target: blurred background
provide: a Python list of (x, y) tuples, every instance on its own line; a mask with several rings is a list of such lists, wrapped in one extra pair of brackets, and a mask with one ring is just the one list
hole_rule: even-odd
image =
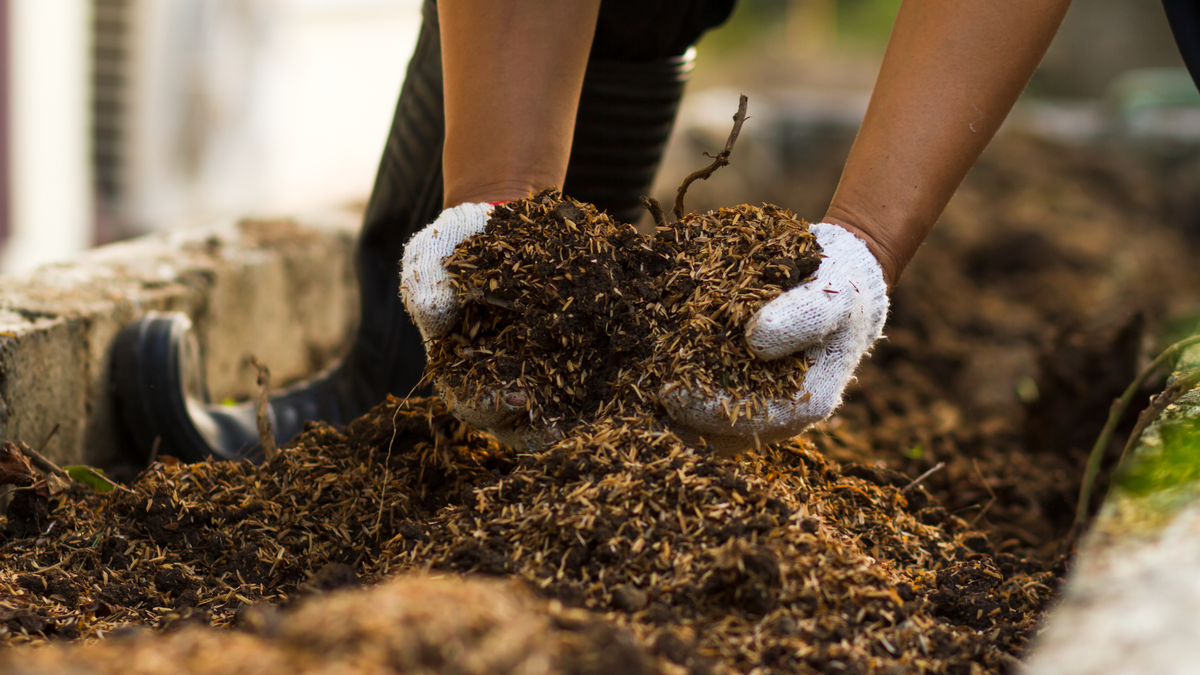
[[(0, 165), (0, 270), (18, 271), (63, 258), (88, 247), (155, 230), (180, 227), (218, 216), (289, 212), (365, 203), (420, 20), (420, 0), (0, 0), (0, 152), (7, 160)], [(844, 139), (858, 126), (899, 0), (743, 0), (730, 23), (706, 37), (699, 46), (697, 68), (681, 118), (679, 136), (705, 148), (709, 134), (723, 139), (740, 89), (750, 94), (761, 140), (745, 151), (764, 171), (806, 156), (844, 152)], [(1200, 138), (1200, 99), (1181, 65), (1159, 3), (1134, 0), (1081, 0), (1076, 5), (1010, 124), (1034, 133), (1083, 142), (1116, 137), (1150, 143), (1194, 145)], [(804, 207), (818, 209), (827, 185)], [(676, 142), (692, 159), (695, 148)]]

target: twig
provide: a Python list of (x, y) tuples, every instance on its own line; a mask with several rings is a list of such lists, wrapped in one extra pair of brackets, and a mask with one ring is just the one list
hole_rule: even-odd
[(665, 214), (659, 202), (652, 197), (644, 196), (641, 199), (643, 206), (649, 211), (655, 222), (656, 228), (666, 227), (666, 223)]
[(926, 471), (913, 480), (908, 485), (901, 489), (900, 493), (903, 494), (913, 489), (933, 474), (945, 467), (945, 462), (939, 462), (938, 464)]
[(37, 451), (40, 454), (48, 444), (61, 428), (61, 423), (56, 423), (52, 429), (38, 446)]
[(55, 475), (62, 478), (70, 479), (69, 474), (38, 451), (31, 448), (24, 443), (19, 442), (14, 444), (37, 468), (43, 472)]
[(91, 467), (85, 466), (84, 469), (87, 473), (95, 478), (105, 482), (112, 486), (114, 489), (124, 491), (132, 494), (134, 491), (116, 481), (105, 476)]
[(1196, 369), (1178, 378), (1162, 392), (1153, 398), (1150, 406), (1140, 413), (1136, 424), (1118, 458), (1116, 466), (1121, 466), (1148, 426), (1156, 419), (1173, 403), (1184, 394), (1200, 383), (1200, 369)]
[[(397, 436), (397, 420), (400, 410), (424, 382), (426, 375), (423, 375), (421, 380), (408, 392), (404, 398), (398, 401), (392, 418), (393, 430), (392, 436), (389, 441), (387, 453), (384, 462), (384, 481), (380, 489), (380, 504), (375, 524), (378, 529), (383, 514), (387, 487), (390, 483), (390, 460), (392, 456), (393, 446)], [(374, 452), (369, 456), (373, 462)]]
[(706, 180), (718, 169), (729, 164), (728, 158), (738, 137), (742, 126), (746, 118), (746, 111), (748, 98), (741, 94), (737, 113), (733, 116), (734, 124), (723, 150), (713, 157), (713, 162), (708, 166), (694, 172), (686, 177), (678, 189), (673, 212), (676, 220), (682, 219), (685, 212), (684, 203), (684, 197), (689, 186), (696, 180)]
[(157, 459), (162, 439), (161, 435), (156, 435), (152, 447), (147, 465), (152, 465)]
[(259, 389), (256, 408), (256, 417), (257, 427), (266, 460), (270, 462), (277, 456), (278, 452), (269, 417), (269, 402), (270, 372), (266, 365), (260, 362), (256, 356), (251, 356), (252, 363), (258, 371), (257, 382)]
[(987, 512), (997, 501), (997, 496), (984, 476), (979, 468), (976, 460), (972, 457), (972, 464), (977, 474), (980, 478), (985, 488), (990, 496), (990, 500), (972, 520), (969, 526), (974, 527), (977, 521), (984, 516)]
[[(78, 484), (82, 482), (77, 480), (66, 471), (47, 458), (38, 450), (34, 450), (24, 443), (19, 442), (11, 444), (29, 459), (32, 464), (44, 473), (53, 475), (61, 479)], [(84, 466), (84, 470), (94, 477), (111, 485), (116, 489), (132, 492), (128, 488), (101, 474), (93, 468)], [(50, 439), (56, 432), (61, 425), (57, 424), (41, 445), (43, 449)]]
[(1107, 420), (1088, 457), (1084, 476), (1080, 489), (1073, 529), (1072, 540), (1082, 527), (1087, 514), (1095, 482), (1104, 453), (1111, 442), (1117, 426), (1134, 398), (1149, 377), (1162, 366), (1178, 356), (1179, 352), (1192, 345), (1200, 343), (1200, 336), (1194, 336), (1171, 345), (1156, 358), (1135, 378), (1118, 399), (1113, 402)]

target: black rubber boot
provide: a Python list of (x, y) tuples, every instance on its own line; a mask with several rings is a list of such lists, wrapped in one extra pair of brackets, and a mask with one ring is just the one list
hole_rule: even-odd
[[(306, 420), (323, 420), (336, 424), (348, 422), (383, 400), (389, 393), (404, 397), (419, 381), (424, 364), (424, 352), (419, 333), (409, 320), (398, 294), (398, 264), (405, 241), (438, 215), (442, 204), (441, 156), (444, 133), (440, 47), (436, 9), (427, 2), (422, 29), (408, 70), (356, 249), (356, 268), (361, 296), (361, 320), (353, 343), (344, 360), (333, 369), (272, 396), (269, 412), (276, 441), (282, 444), (301, 431)], [(135, 456), (145, 462), (158, 444), (158, 451), (190, 463), (207, 457), (259, 459), (261, 454), (253, 401), (228, 406), (210, 405), (200, 353), (185, 314), (151, 314), (121, 330), (114, 345), (112, 373), (118, 411), (132, 438)]]
[[(302, 430), (305, 420), (321, 420), (341, 425), (363, 414), (390, 394), (405, 397), (419, 383), (426, 360), (419, 333), (405, 312), (398, 293), (398, 265), (405, 241), (440, 214), (442, 203), (442, 150), (444, 131), (440, 53), (436, 8), (427, 0), (422, 30), (409, 68), (358, 243), (356, 263), (361, 292), (361, 324), (346, 358), (337, 367), (271, 397), (270, 414), (276, 442), (282, 445)], [(154, 313), (122, 329), (114, 346), (112, 372), (118, 411), (133, 441), (133, 458), (145, 462), (155, 450), (190, 463), (210, 457), (262, 460), (253, 401), (230, 406), (211, 405), (206, 388), (202, 361), (186, 315)], [(688, 55), (635, 62), (617, 62), (591, 58), (585, 80), (565, 191), (631, 222), (639, 216), (638, 199), (648, 192), (676, 114), (692, 58)]]

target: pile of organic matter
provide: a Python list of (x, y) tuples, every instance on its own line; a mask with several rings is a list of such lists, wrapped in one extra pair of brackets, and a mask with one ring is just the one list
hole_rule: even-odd
[(811, 277), (820, 263), (820, 250), (805, 223), (780, 207), (747, 205), (685, 216), (671, 224), (661, 223), (653, 237), (640, 235), (633, 226), (615, 222), (592, 206), (547, 189), (534, 197), (497, 206), (488, 221), (487, 234), (463, 241), (445, 264), (465, 307), (458, 327), (432, 343), (427, 373), (442, 389), (460, 398), (485, 400), (491, 390), (523, 392), (530, 412), (524, 423), (566, 430), (578, 423), (655, 409), (659, 395), (677, 387), (708, 397), (724, 391), (740, 403), (729, 411), (732, 418), (756, 414), (768, 399), (789, 396), (800, 390), (807, 365), (800, 354), (767, 362), (753, 358), (746, 343), (744, 326), (761, 306)]
[(1010, 556), (993, 557), (987, 538), (956, 518), (947, 517), (909, 477), (867, 466), (836, 468), (800, 440), (766, 448), (735, 461), (692, 449), (651, 418), (609, 419), (581, 429), (542, 452), (520, 456), (516, 468), (426, 522), (427, 543), (400, 554), (397, 564), (407, 568), (429, 565), (458, 572), (515, 575), (545, 596), (603, 614), (674, 663), (693, 668), (706, 662), (742, 673), (763, 665), (779, 672), (834, 669), (873, 673), (900, 666), (918, 672), (968, 672), (972, 662), (997, 670), (1034, 629), (1033, 618), (1049, 598), (1055, 577), (1036, 563), (1023, 563)]
[(513, 464), (511, 452), (453, 419), (438, 401), (428, 400), (414, 407), (389, 406), (384, 422), (369, 418), (350, 424), (343, 434), (321, 425), (303, 435), (303, 451), (283, 452), (262, 468), (246, 462), (213, 462), (185, 465), (170, 460), (152, 465), (131, 487), (100, 495), (80, 486), (51, 495), (44, 480), (17, 491), (9, 508), (0, 555), (0, 636), (12, 642), (41, 637), (85, 638), (126, 624), (164, 626), (193, 620), (227, 626), (238, 609), (259, 602), (281, 603), (306, 592), (357, 584), (358, 572), (377, 580), (383, 573), (373, 573), (386, 543), (403, 545), (402, 533), (420, 531), (413, 519), (423, 519)]
[[(0, 549), (0, 593), (9, 605), (0, 618), (9, 642), (46, 637), (87, 638), (129, 625), (180, 627), (192, 622), (259, 630), (248, 607), (268, 601), (303, 613), (315, 594), (417, 571), (518, 578), (551, 608), (572, 607), (607, 620), (615, 640), (639, 646), (644, 672), (744, 672), (762, 664), (777, 672), (854, 671), (970, 672), (973, 664), (999, 671), (1024, 644), (1056, 581), (1040, 563), (994, 554), (986, 536), (941, 510), (920, 484), (903, 475), (862, 465), (836, 467), (799, 439), (733, 460), (689, 447), (651, 419), (613, 419), (585, 427), (539, 453), (516, 453), (455, 422), (437, 400), (390, 401), (349, 426), (345, 433), (317, 424), (265, 466), (226, 462), (155, 465), (129, 489), (103, 495), (67, 492), (51, 498), (29, 490), (30, 499), (46, 499), (47, 520), (28, 536), (11, 536)], [(360, 611), (368, 616), (379, 610), (369, 594), (361, 596)], [(330, 611), (328, 631), (344, 621)], [(218, 652), (205, 663), (229, 663)]]

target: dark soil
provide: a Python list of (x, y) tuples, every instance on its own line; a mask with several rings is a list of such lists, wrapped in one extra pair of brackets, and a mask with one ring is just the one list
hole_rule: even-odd
[[(1071, 521), (1083, 457), (1112, 399), (1146, 352), (1146, 335), (1165, 335), (1174, 324), (1194, 325), (1200, 301), (1196, 243), (1155, 217), (1162, 189), (1123, 158), (1010, 138), (990, 149), (897, 289), (889, 327), (837, 415), (800, 439), (729, 460), (687, 446), (649, 419), (620, 419), (586, 425), (541, 453), (515, 453), (454, 421), (437, 401), (389, 402), (342, 430), (315, 425), (266, 467), (229, 463), (157, 464), (126, 490), (100, 495), (35, 483), (18, 492), (0, 551), (0, 638), (10, 644), (104, 638), (96, 646), (0, 651), (0, 672), (74, 673), (231, 672), (468, 672), (457, 658), (472, 654), (487, 672), (510, 673), (533, 661), (559, 672), (995, 673), (1013, 671), (1064, 573), (1063, 538)], [(481, 578), (505, 578), (517, 586), (472, 586)]]
[(800, 355), (764, 362), (751, 357), (743, 328), (761, 306), (811, 277), (820, 263), (820, 249), (804, 222), (776, 206), (725, 208), (659, 225), (653, 237), (641, 235), (630, 225), (615, 222), (592, 207), (548, 190), (531, 198), (497, 206), (489, 220), (486, 236), (473, 237), (460, 245), (446, 263), (465, 306), (459, 327), (433, 343), (427, 374), (443, 390), (458, 398), (488, 400), (492, 391), (524, 393), (529, 413), (522, 423), (566, 432), (576, 424), (656, 409), (661, 389), (677, 387), (711, 396), (720, 390), (748, 403), (730, 414), (751, 416), (764, 400), (791, 395), (800, 388), (807, 365)]

